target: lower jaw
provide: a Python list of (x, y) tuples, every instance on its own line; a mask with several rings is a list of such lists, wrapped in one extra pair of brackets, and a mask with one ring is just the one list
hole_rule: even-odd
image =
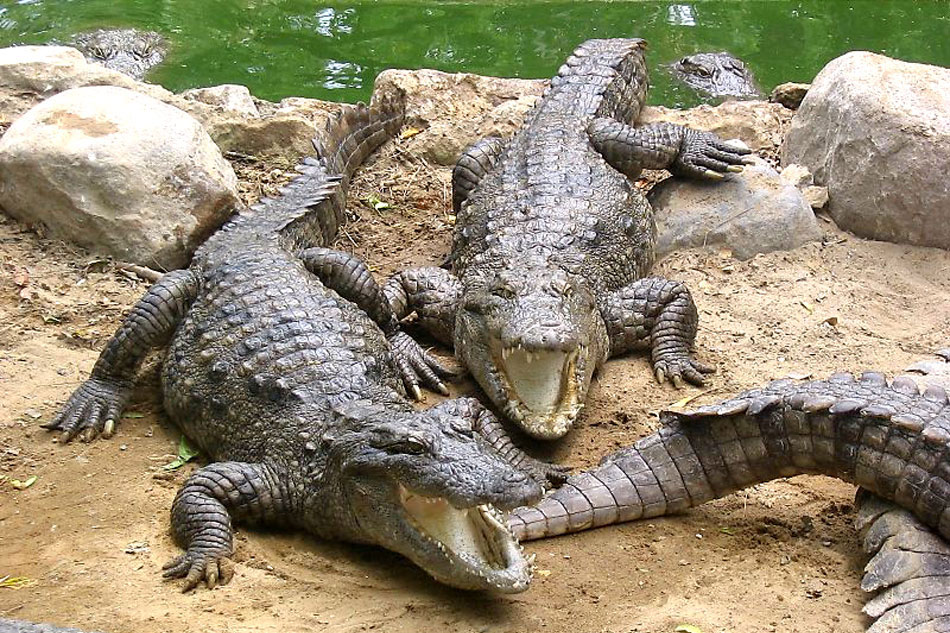
[(563, 437), (572, 427), (583, 405), (575, 402), (561, 404), (557, 411), (538, 413), (519, 405), (518, 401), (508, 400), (513, 403), (509, 410), (510, 417), (514, 420), (525, 433), (537, 439), (548, 440), (554, 440)]

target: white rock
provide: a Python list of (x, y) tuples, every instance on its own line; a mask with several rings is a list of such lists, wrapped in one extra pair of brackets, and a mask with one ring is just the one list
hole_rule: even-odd
[(781, 176), (782, 180), (796, 187), (806, 187), (812, 185), (814, 181), (813, 176), (809, 169), (803, 165), (795, 164), (791, 164), (784, 167), (781, 172)]
[(733, 174), (720, 182), (709, 182), (672, 178), (657, 184), (649, 194), (649, 199), (655, 210), (658, 230), (657, 255), (661, 257), (676, 249), (714, 245), (728, 247), (738, 259), (747, 259), (758, 253), (792, 249), (822, 237), (813, 213), (796, 187), (787, 183), (764, 160), (756, 159), (756, 163), (745, 167), (741, 174)]
[(192, 89), (182, 92), (180, 97), (210, 105), (223, 112), (254, 118), (260, 115), (256, 105), (247, 87), (242, 85), (232, 84), (224, 84), (216, 86)]
[(803, 199), (814, 209), (820, 209), (825, 207), (829, 200), (829, 196), (827, 187), (817, 186), (806, 186), (802, 191)]
[(52, 234), (117, 258), (154, 267), (174, 268), (184, 266), (194, 248), (225, 220), (238, 199), (234, 172), (200, 124), (181, 110), (146, 96), (119, 87), (99, 86), (67, 90), (44, 101), (19, 118), (0, 140), (0, 207), (25, 222), (46, 224)]
[(950, 69), (903, 62), (868, 52), (851, 52), (832, 61), (818, 74), (794, 119), (783, 150), (783, 163), (802, 163), (814, 173), (816, 184), (828, 186), (829, 210), (838, 225), (861, 236), (902, 243), (950, 248), (950, 95)]

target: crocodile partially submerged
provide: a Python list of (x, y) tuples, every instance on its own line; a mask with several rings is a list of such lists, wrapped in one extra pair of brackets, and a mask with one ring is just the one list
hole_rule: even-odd
[(160, 33), (135, 29), (99, 29), (93, 31), (77, 34), (69, 44), (81, 51), (89, 61), (101, 63), (107, 68), (126, 74), (137, 80), (142, 80), (150, 69), (161, 63), (167, 54), (168, 48), (166, 40)]
[(950, 403), (945, 388), (932, 383), (921, 392), (914, 380), (903, 375), (888, 382), (881, 373), (867, 372), (856, 378), (850, 374), (835, 374), (827, 380), (798, 383), (783, 379), (719, 403), (687, 411), (663, 411), (660, 431), (604, 459), (598, 467), (572, 477), (535, 506), (514, 510), (509, 521), (513, 532), (522, 540), (548, 537), (626, 521), (649, 518), (678, 512), (758, 483), (799, 474), (825, 474), (854, 483), (873, 494), (859, 493), (858, 526), (864, 536), (865, 549), (873, 555), (861, 587), (868, 591), (887, 590), (869, 602), (864, 611), (879, 620), (868, 630), (872, 633), (947, 631), (950, 619), (950, 549), (944, 539), (950, 539)]
[(697, 312), (685, 285), (659, 278), (643, 278), (654, 262), (655, 222), (649, 203), (631, 184), (643, 169), (665, 169), (689, 177), (721, 179), (724, 172), (740, 170), (745, 151), (726, 144), (713, 135), (670, 124), (633, 127), (643, 105), (647, 87), (644, 42), (635, 38), (585, 41), (566, 61), (519, 131), (508, 143), (493, 137), (481, 140), (463, 154), (453, 172), (453, 202), (457, 217), (451, 256), (452, 272), (435, 267), (406, 270), (392, 278), (384, 288), (398, 318), (415, 311), (422, 325), (441, 341), (451, 344), (495, 405), (533, 437), (551, 439), (565, 435), (583, 404), (594, 372), (608, 357), (649, 346), (657, 379), (701, 384), (708, 369), (689, 354), (696, 335)]
[(743, 98), (748, 99), (761, 98), (762, 93), (757, 84), (754, 76), (743, 61), (727, 52), (699, 53), (686, 56), (670, 65), (673, 76), (703, 95), (716, 98)]
[(524, 471), (543, 477), (546, 470), (512, 446), (491, 414), (471, 398), (450, 400), (424, 411), (415, 411), (405, 393), (421, 378), (437, 383), (438, 364), (401, 330), (379, 287), (359, 259), (328, 248), (344, 218), (344, 191), (349, 178), (366, 156), (401, 127), (402, 103), (384, 102), (373, 108), (348, 108), (332, 122), (318, 148), (321, 158), (306, 159), (297, 169), (302, 173), (276, 197), (241, 211), (197, 250), (190, 268), (168, 273), (148, 290), (104, 349), (88, 379), (46, 427), (61, 432), (63, 440), (111, 435), (130, 395), (134, 370), (149, 348), (167, 346), (161, 377), (165, 411), (213, 462), (190, 476), (175, 498), (171, 519), (174, 536), (186, 552), (164, 567), (167, 577), (185, 577), (185, 591), (204, 580), (211, 588), (232, 576), (232, 521), (293, 526), (329, 538), (380, 545), (403, 554), (440, 581), (461, 588), (522, 592), (530, 581), (530, 565), (506, 527), (502, 511), (540, 498), (541, 486)]

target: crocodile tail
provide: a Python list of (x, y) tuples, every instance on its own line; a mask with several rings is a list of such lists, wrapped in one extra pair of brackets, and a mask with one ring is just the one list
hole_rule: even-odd
[(383, 98), (368, 107), (362, 103), (346, 107), (329, 118), (324, 134), (312, 140), (317, 156), (305, 158), (295, 169), (301, 174), (282, 188), (278, 197), (264, 198), (250, 208), (249, 216), (258, 218), (278, 233), (291, 249), (300, 249), (312, 246), (326, 246), (332, 243), (345, 219), (345, 197), (348, 184), (355, 171), (372, 152), (395, 135), (402, 125), (404, 117), (404, 95), (400, 93)]
[(509, 526), (522, 539), (540, 538), (626, 521), (674, 513), (761, 482), (804, 473), (831, 475), (858, 485), (911, 511), (920, 521), (950, 539), (950, 407), (945, 390), (933, 385), (921, 394), (913, 380), (900, 376), (888, 384), (880, 373), (867, 372), (859, 380), (848, 374), (837, 374), (828, 380), (799, 383), (779, 380), (762, 389), (746, 392), (731, 400), (685, 412), (662, 412), (660, 431), (605, 459), (598, 467), (571, 477), (564, 486), (543, 498), (537, 505), (513, 511)]
[(617, 39), (590, 39), (579, 45), (551, 80), (550, 86), (542, 102), (558, 103), (558, 111), (573, 112), (580, 118), (607, 117), (632, 125), (637, 119), (645, 101), (648, 84), (647, 69), (644, 54), (646, 43), (643, 39)]

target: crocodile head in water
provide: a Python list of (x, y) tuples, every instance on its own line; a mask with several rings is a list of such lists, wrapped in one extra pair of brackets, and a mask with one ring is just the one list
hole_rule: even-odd
[(406, 556), (436, 579), (457, 588), (512, 593), (526, 591), (531, 579), (531, 563), (507, 527), (507, 510), (538, 500), (542, 491), (540, 485), (497, 455), (476, 431), (472, 421), (453, 412), (453, 400), (424, 411), (400, 415), (387, 414), (389, 418), (332, 440), (329, 465), (340, 470), (342, 505), (351, 516), (360, 540), (377, 544)]
[(132, 29), (102, 29), (76, 35), (72, 44), (84, 54), (88, 60), (101, 63), (107, 68), (126, 74), (140, 81), (150, 69), (163, 61), (167, 51), (167, 45), (164, 38), (157, 32)]
[(456, 323), (456, 349), (479, 384), (505, 416), (518, 424), (527, 434), (540, 439), (555, 439), (563, 436), (571, 427), (585, 400), (594, 371), (604, 358), (606, 346), (606, 332), (592, 293), (585, 285), (561, 269), (540, 264), (502, 270), (488, 284), (465, 289)]
[(698, 91), (714, 97), (729, 97), (750, 98), (759, 97), (761, 93), (751, 72), (741, 60), (726, 52), (700, 53), (687, 56), (672, 64), (673, 74), (689, 86)]

